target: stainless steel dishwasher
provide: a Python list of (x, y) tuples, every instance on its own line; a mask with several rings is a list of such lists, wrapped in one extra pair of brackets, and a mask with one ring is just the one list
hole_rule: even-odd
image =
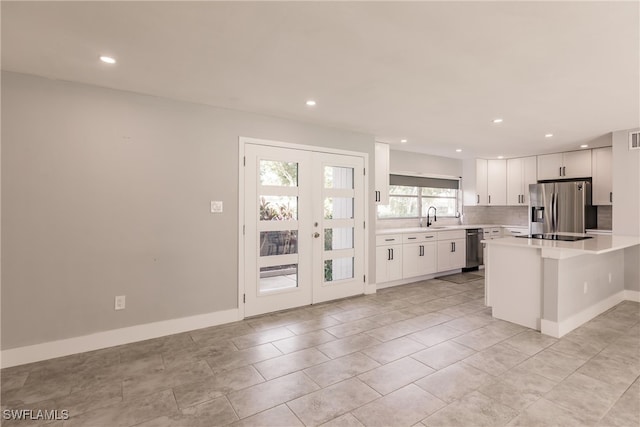
[(476, 270), (479, 266), (483, 264), (483, 249), (481, 241), (483, 238), (483, 229), (478, 228), (474, 229), (466, 229), (466, 262), (464, 270)]

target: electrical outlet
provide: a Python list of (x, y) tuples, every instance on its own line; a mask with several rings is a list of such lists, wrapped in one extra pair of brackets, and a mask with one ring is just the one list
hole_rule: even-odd
[(124, 299), (127, 298), (123, 295), (119, 296), (116, 296), (115, 299), (115, 310), (121, 310), (125, 309), (126, 300)]
[(211, 213), (222, 213), (223, 211), (223, 201), (211, 201)]
[(584, 294), (587, 294), (588, 290), (588, 283), (586, 282), (584, 282)]

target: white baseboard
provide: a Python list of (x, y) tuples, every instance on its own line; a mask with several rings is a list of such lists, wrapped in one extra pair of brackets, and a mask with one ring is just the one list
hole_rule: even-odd
[(626, 292), (632, 292), (623, 290), (579, 312), (560, 322), (555, 322), (543, 319), (541, 321), (541, 333), (557, 338), (559, 338), (563, 336), (602, 313), (608, 310), (626, 299)]
[(5, 368), (95, 350), (159, 337), (232, 322), (239, 321), (239, 309), (232, 309), (223, 311), (139, 325), (96, 333), (88, 335), (5, 350), (0, 352), (0, 367)]
[(625, 298), (623, 299), (636, 302), (640, 302), (640, 291), (626, 290), (624, 292), (625, 294)]

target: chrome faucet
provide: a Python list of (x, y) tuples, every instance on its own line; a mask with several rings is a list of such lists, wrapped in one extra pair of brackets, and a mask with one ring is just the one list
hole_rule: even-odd
[(434, 222), (437, 221), (437, 216), (436, 218), (437, 210), (434, 206), (430, 206), (427, 211), (427, 227), (428, 227), (433, 224), (432, 223), (430, 220), (430, 216), (429, 216), (431, 208), (432, 209), (434, 210), (433, 220)]

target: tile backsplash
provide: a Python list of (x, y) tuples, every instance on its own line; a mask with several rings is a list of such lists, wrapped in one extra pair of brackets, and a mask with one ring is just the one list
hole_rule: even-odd
[(465, 206), (461, 224), (491, 224), (514, 225), (528, 226), (528, 206)]

